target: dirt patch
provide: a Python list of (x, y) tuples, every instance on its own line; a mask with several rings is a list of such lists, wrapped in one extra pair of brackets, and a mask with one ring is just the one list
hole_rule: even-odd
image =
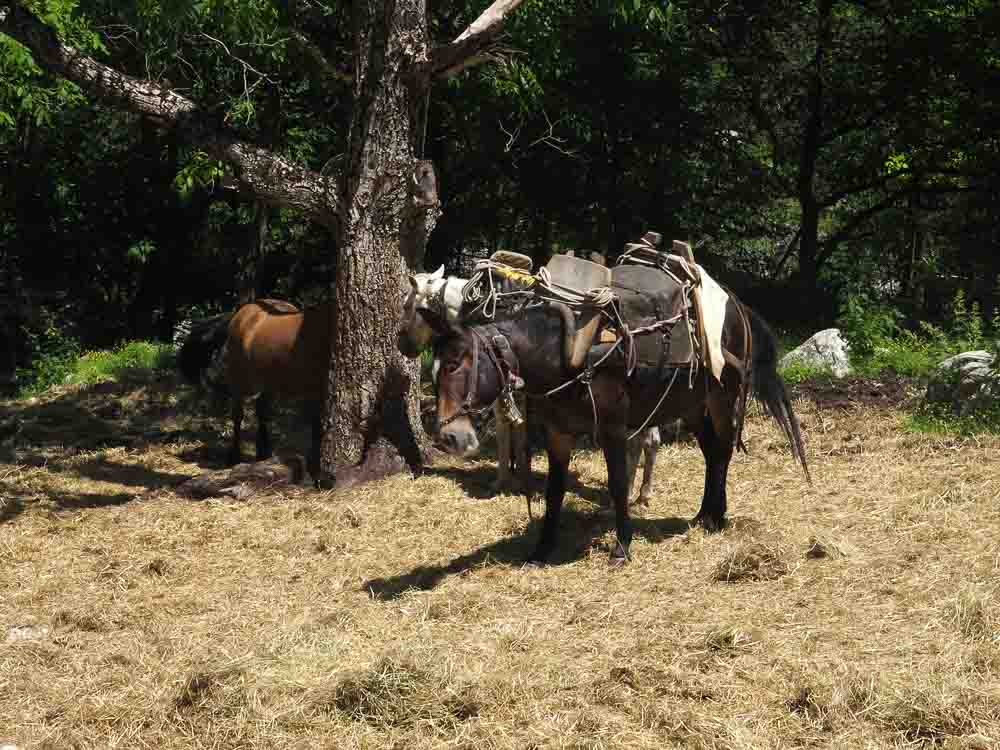
[(860, 406), (885, 409), (897, 408), (905, 405), (922, 392), (922, 387), (918, 379), (899, 375), (891, 372), (886, 372), (877, 377), (853, 376), (842, 378), (814, 378), (789, 387), (793, 398), (807, 399), (824, 409), (846, 409)]
[(790, 395), (794, 398), (808, 399), (823, 409), (847, 409), (863, 406), (885, 409), (899, 408), (924, 391), (918, 378), (909, 377), (886, 371), (877, 377), (853, 375), (843, 378), (813, 378), (789, 387)]

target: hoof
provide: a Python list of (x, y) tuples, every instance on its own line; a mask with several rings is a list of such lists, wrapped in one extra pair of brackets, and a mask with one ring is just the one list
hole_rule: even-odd
[(630, 556), (627, 550), (619, 543), (617, 543), (615, 549), (611, 554), (609, 560), (609, 565), (612, 567), (619, 567), (624, 565), (630, 561)]
[(715, 518), (708, 514), (703, 514), (699, 513), (690, 523), (691, 526), (701, 526), (707, 533), (713, 533), (721, 531), (725, 526), (725, 518)]
[(314, 479), (315, 488), (319, 490), (331, 490), (335, 488), (336, 484), (335, 478), (327, 474), (319, 473)]
[(546, 565), (551, 554), (551, 550), (541, 548), (537, 548), (526, 561), (526, 564), (538, 567), (543, 567)]

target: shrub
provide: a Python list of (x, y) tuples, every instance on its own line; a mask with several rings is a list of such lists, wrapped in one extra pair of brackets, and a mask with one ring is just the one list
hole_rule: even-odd
[(17, 369), (18, 382), (24, 383), (18, 392), (21, 397), (30, 396), (41, 392), (54, 385), (64, 383), (73, 371), (81, 351), (80, 342), (51, 325), (50, 326), (40, 333), (29, 332), (27, 336), (29, 344), (35, 353), (31, 367)]
[(779, 373), (785, 382), (793, 385), (802, 383), (808, 380), (820, 378), (832, 378), (833, 376), (829, 367), (822, 366), (799, 361), (794, 361), (786, 366), (780, 368)]
[(87, 352), (78, 359), (69, 381), (75, 383), (90, 383), (105, 379), (112, 379), (125, 370), (166, 370), (172, 368), (174, 361), (174, 349), (171, 345), (145, 341), (124, 342), (113, 350)]
[(898, 331), (899, 312), (886, 304), (875, 301), (863, 293), (855, 292), (848, 295), (837, 322), (842, 334), (850, 346), (852, 357), (862, 359), (871, 357), (883, 343), (891, 339)]
[(175, 361), (175, 351), (172, 345), (145, 341), (124, 342), (113, 350), (81, 353), (79, 342), (54, 328), (49, 328), (33, 342), (37, 353), (31, 367), (18, 371), (18, 377), (24, 384), (18, 393), (20, 397), (29, 397), (45, 391), (53, 385), (68, 384), (88, 384), (117, 377), (125, 370), (167, 370), (173, 368)]

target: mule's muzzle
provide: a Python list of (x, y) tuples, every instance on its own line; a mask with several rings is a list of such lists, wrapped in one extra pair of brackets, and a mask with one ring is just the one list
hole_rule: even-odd
[(438, 442), (441, 448), (447, 453), (467, 458), (478, 454), (480, 447), (477, 434), (466, 418), (448, 425), (439, 431)]

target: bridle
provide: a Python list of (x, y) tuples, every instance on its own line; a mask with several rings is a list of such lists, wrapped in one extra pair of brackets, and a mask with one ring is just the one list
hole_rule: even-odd
[[(509, 404), (513, 405), (512, 392), (523, 385), (518, 373), (518, 363), (506, 337), (493, 326), (488, 326), (497, 332), (488, 338), (474, 328), (467, 329), (472, 337), (472, 364), (467, 377), (473, 380), (467, 389), (465, 399), (456, 412), (438, 424), (438, 430), (462, 417), (475, 419), (492, 410), (500, 399), (510, 399)], [(496, 370), (500, 381), (500, 387), (497, 397), (486, 406), (476, 407), (478, 395), (479, 361), (481, 348), (485, 352), (487, 357)]]

